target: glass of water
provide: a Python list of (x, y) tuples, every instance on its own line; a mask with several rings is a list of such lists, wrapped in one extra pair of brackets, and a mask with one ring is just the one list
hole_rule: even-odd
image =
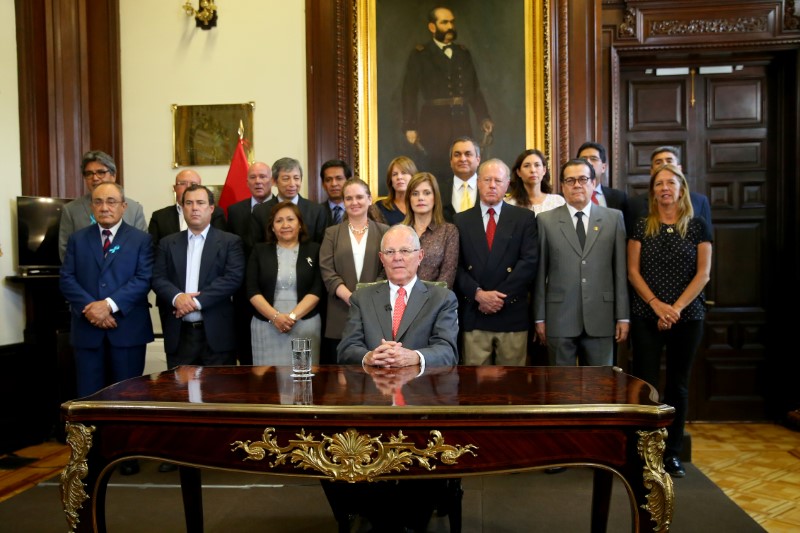
[(311, 339), (307, 338), (295, 338), (291, 339), (292, 357), (292, 377), (309, 377), (314, 375), (311, 372), (311, 364), (312, 360), (311, 353)]

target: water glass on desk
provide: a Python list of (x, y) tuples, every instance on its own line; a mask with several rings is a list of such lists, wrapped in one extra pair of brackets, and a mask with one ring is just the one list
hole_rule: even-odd
[(309, 377), (314, 375), (311, 372), (311, 339), (307, 338), (295, 338), (291, 340), (292, 354), (292, 377)]

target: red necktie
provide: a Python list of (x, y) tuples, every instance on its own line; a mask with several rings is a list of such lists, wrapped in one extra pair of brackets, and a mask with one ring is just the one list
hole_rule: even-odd
[(495, 212), (493, 208), (489, 208), (488, 212), (489, 218), (486, 228), (486, 234), (487, 242), (489, 250), (491, 250), (496, 229), (496, 222), (494, 216)]
[(402, 392), (401, 387), (399, 387), (394, 391), (393, 405), (398, 406), (405, 406), (406, 404), (404, 398), (404, 396)]
[(102, 233), (104, 237), (103, 248), (104, 257), (107, 256), (108, 251), (111, 243), (111, 231), (108, 229), (104, 229), (103, 228)]
[(393, 314), (392, 325), (392, 335), (394, 340), (396, 338), (400, 323), (406, 306), (405, 297), (406, 292), (404, 288), (400, 287), (397, 292)]
[(593, 191), (591, 199), (592, 203), (596, 205), (599, 205), (599, 202), (597, 198), (597, 192), (595, 191)]

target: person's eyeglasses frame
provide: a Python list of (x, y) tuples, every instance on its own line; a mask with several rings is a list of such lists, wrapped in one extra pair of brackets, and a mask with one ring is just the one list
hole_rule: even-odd
[(395, 254), (405, 259), (409, 258), (415, 253), (421, 249), (412, 249), (402, 248), (398, 250), (388, 249), (390, 250), (381, 250), (380, 253), (384, 256), (389, 259), (393, 258)]
[(582, 186), (586, 185), (593, 178), (586, 176), (581, 176), (577, 178), (571, 178), (561, 179), (561, 183), (567, 186), (576, 186), (574, 185), (579, 184)]
[(107, 174), (111, 173), (111, 170), (107, 169), (101, 169), (93, 171), (89, 170), (86, 170), (82, 172), (83, 179), (90, 179), (96, 176), (102, 180)]

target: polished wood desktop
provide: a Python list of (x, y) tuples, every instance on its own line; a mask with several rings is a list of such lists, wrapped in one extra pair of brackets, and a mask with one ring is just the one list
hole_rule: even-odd
[(363, 370), (360, 366), (319, 366), (311, 379), (293, 379), (290, 367), (184, 367), (130, 379), (61, 406), (72, 456), (62, 475), (62, 500), (70, 529), (82, 531), (105, 531), (104, 501), (107, 482), (116, 462), (137, 457), (179, 463), (188, 531), (203, 531), (200, 467), (219, 468), (356, 482), (411, 477), (459, 477), (478, 474), (511, 472), (560, 465), (589, 466), (595, 469), (592, 509), (592, 531), (605, 531), (613, 475), (620, 477), (630, 497), (633, 531), (668, 531), (674, 500), (672, 481), (663, 468), (664, 438), (675, 409), (659, 402), (651, 385), (611, 367), (466, 367), (430, 368), (418, 377), (419, 368)]

